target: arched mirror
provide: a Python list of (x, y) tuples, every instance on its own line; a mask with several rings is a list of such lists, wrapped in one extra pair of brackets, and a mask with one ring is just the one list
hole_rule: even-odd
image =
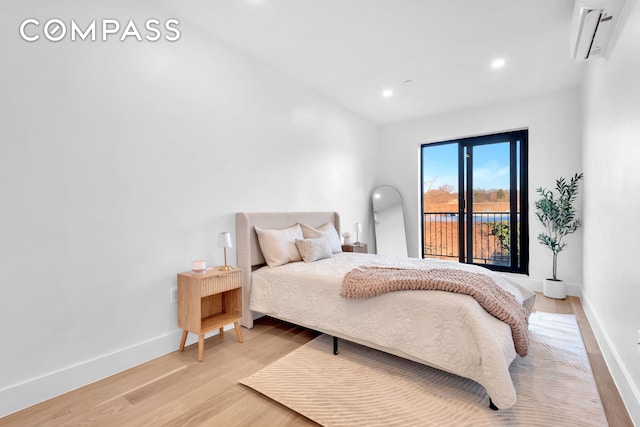
[(375, 189), (372, 196), (375, 233), (376, 248), (378, 254), (387, 255), (392, 255), (407, 256), (407, 249), (404, 220), (402, 198), (398, 190), (391, 186), (382, 186)]

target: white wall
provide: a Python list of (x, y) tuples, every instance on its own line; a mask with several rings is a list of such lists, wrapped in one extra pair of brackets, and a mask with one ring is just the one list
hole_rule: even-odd
[[(530, 281), (523, 277), (518, 278), (533, 289), (541, 289), (541, 280), (551, 275), (552, 253), (536, 241), (536, 237), (543, 229), (533, 214), (537, 195), (535, 189), (541, 186), (551, 188), (555, 186), (555, 179), (561, 176), (567, 177), (581, 170), (581, 158), (579, 112), (579, 93), (577, 89), (569, 90), (501, 104), (491, 104), (478, 108), (436, 115), (382, 127), (381, 132), (381, 147), (378, 153), (378, 170), (376, 174), (376, 185), (388, 184), (398, 188), (404, 199), (409, 256), (421, 256), (420, 245), (421, 198), (420, 189), (420, 144), (524, 128), (529, 128), (529, 188), (530, 250)], [(559, 256), (558, 275), (567, 282), (571, 293), (578, 294), (582, 279), (582, 229), (567, 238), (568, 246)], [(582, 200), (577, 199), (578, 211)]]
[(640, 426), (640, 346), (637, 341), (640, 328), (640, 279), (638, 275), (638, 259), (640, 236), (638, 217), (640, 210), (640, 54), (640, 8), (636, 2), (627, 1), (627, 22), (617, 29), (620, 33), (617, 42), (611, 50), (609, 58), (591, 61), (583, 87), (583, 116), (585, 189), (584, 216), (585, 223), (584, 266), (584, 301), (593, 324), (599, 325), (597, 335), (608, 364), (636, 424)]
[[(1, 85), (0, 166), (0, 264), (3, 294), (0, 303), (1, 350), (0, 355), (0, 416), (176, 349), (180, 338), (175, 304), (170, 304), (170, 288), (176, 287), (176, 273), (188, 270), (190, 261), (204, 256), (209, 264), (222, 264), (222, 251), (216, 247), (217, 232), (235, 230), (235, 211), (311, 210), (338, 210), (345, 226), (366, 217), (373, 180), (373, 153), (379, 129), (256, 61), (224, 45), (182, 17), (169, 14), (153, 2), (51, 2), (42, 0), (10, 3), (0, 16)], [(148, 18), (179, 18), (182, 37), (178, 42), (97, 41), (25, 42), (18, 35), (18, 25), (27, 17), (84, 21), (106, 18), (135, 19), (143, 23)], [(235, 263), (233, 250), (228, 261)]]

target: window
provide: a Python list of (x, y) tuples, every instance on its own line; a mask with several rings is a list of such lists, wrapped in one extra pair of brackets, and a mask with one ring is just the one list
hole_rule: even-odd
[(528, 273), (527, 156), (527, 130), (509, 132), (461, 139), (422, 145), (421, 153), (423, 238), (423, 257), (457, 260), (463, 263), (483, 265), (493, 270)]

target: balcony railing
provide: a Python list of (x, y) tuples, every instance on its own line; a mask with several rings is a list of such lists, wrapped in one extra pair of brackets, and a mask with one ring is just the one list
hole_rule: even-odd
[[(472, 236), (473, 254), (473, 263), (509, 266), (511, 261), (510, 240), (510, 212), (479, 212), (473, 214), (473, 232)], [(423, 214), (424, 228), (424, 256), (445, 259), (459, 259), (459, 213), (428, 212)], [(464, 221), (466, 226), (466, 215)]]

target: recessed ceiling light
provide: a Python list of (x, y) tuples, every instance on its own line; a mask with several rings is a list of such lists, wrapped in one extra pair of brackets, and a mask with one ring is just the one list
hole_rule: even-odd
[(505, 64), (506, 63), (505, 59), (501, 58), (496, 58), (498, 59), (493, 60), (492, 65), (491, 63), (492, 68), (497, 69), (502, 68)]
[(390, 89), (385, 89), (384, 91), (383, 89), (382, 95), (383, 97), (388, 98), (393, 96), (393, 91)]

